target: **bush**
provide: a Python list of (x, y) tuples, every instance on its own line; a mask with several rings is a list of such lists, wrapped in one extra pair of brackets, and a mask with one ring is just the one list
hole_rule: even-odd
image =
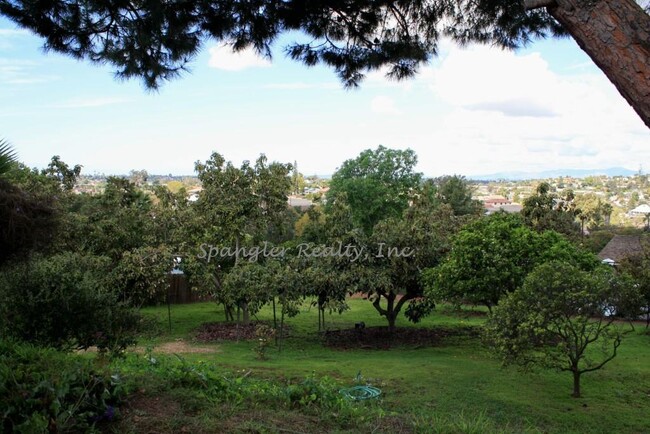
[(7, 266), (0, 277), (0, 330), (6, 336), (40, 345), (66, 350), (75, 349), (84, 349), (95, 345), (102, 351), (119, 352), (129, 345), (135, 343), (135, 335), (140, 323), (140, 316), (136, 311), (119, 301), (111, 286), (108, 259), (101, 257), (71, 253), (65, 253), (47, 257), (33, 257), (27, 261)]
[(170, 273), (173, 263), (171, 250), (167, 247), (161, 246), (159, 247), (143, 247), (124, 252), (114, 272), (115, 279), (121, 291), (121, 299), (128, 300), (134, 306), (163, 304), (170, 289)]
[(101, 421), (109, 421), (117, 416), (116, 408), (125, 392), (117, 375), (95, 369), (90, 361), (48, 349), (37, 348), (29, 344), (20, 344), (8, 341), (0, 341), (0, 409), (2, 409), (2, 422), (0, 426), (0, 432), (32, 433), (37, 432), (85, 432), (92, 431), (95, 424)]

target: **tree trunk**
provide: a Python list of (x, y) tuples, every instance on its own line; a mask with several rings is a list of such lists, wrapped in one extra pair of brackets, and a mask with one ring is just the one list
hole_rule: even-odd
[(555, 4), (547, 7), (549, 14), (555, 18), (604, 73), (638, 114), (646, 125), (650, 128), (650, 16), (633, 0), (601, 0), (597, 1), (577, 0), (555, 0)]
[(389, 325), (389, 329), (391, 333), (395, 331), (396, 326), (396, 322), (397, 312), (395, 311), (395, 307), (394, 303), (397, 296), (392, 291), (386, 296), (387, 300), (387, 310), (386, 317), (388, 321)]
[(390, 332), (394, 332), (396, 328), (396, 315), (390, 314), (390, 312), (387, 316), (389, 327)]
[(234, 318), (233, 309), (231, 305), (229, 303), (225, 302), (223, 303), (224, 307), (224, 310), (227, 322), (234, 322)]
[(242, 305), (242, 321), (243, 325), (248, 325), (250, 322), (250, 311), (247, 302), (243, 302)]
[(572, 397), (576, 398), (580, 398), (581, 395), (580, 390), (580, 377), (581, 373), (579, 371), (575, 370), (573, 372), (573, 392)]
[(281, 314), (280, 327), (280, 337), (278, 349), (280, 353), (282, 350), (284, 335), (284, 325), (285, 311), (285, 307), (284, 303), (287, 301), (283, 299), (282, 304)]
[(274, 329), (277, 329), (277, 324), (276, 309), (276, 305), (275, 296), (273, 296), (272, 300), (273, 318)]

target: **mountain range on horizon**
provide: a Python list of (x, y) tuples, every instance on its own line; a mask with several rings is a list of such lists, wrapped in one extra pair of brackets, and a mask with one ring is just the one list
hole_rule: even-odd
[(518, 171), (500, 172), (482, 175), (475, 175), (467, 176), (468, 180), (479, 181), (486, 181), (505, 180), (516, 181), (540, 179), (557, 178), (562, 176), (566, 177), (581, 178), (589, 176), (605, 175), (609, 177), (620, 176), (631, 176), (640, 172), (637, 170), (632, 170), (621, 167), (611, 167), (613, 168), (595, 169), (557, 169), (535, 172)]

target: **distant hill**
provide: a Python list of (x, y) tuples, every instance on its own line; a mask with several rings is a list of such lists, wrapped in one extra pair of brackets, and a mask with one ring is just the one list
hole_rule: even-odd
[(630, 176), (636, 174), (637, 171), (615, 166), (614, 168), (598, 169), (559, 169), (536, 172), (525, 172), (521, 171), (501, 172), (491, 174), (467, 176), (471, 180), (484, 180), (488, 181), (495, 180), (511, 180), (515, 181), (535, 179), (557, 178), (561, 176), (567, 177), (582, 178), (589, 176), (604, 175), (609, 177), (618, 176)]

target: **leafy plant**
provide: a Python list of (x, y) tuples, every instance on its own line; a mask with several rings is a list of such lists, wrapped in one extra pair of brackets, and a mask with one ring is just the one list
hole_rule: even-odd
[(615, 318), (609, 314), (612, 306), (626, 306), (635, 304), (634, 300), (639, 298), (638, 291), (629, 281), (613, 275), (610, 270), (602, 268), (589, 272), (583, 271), (571, 265), (556, 260), (537, 267), (526, 279), (522, 288), (506, 296), (495, 310), (486, 328), (488, 340), (507, 364), (513, 363), (526, 368), (541, 366), (571, 373), (573, 377), (573, 397), (581, 397), (580, 379), (582, 374), (600, 369), (615, 357), (625, 332), (614, 323)]
[(10, 144), (4, 139), (0, 139), (0, 176), (1, 176), (7, 173), (17, 161), (17, 154)]
[(47, 432), (89, 432), (99, 421), (110, 421), (119, 416), (117, 407), (126, 392), (119, 375), (112, 374), (105, 369), (98, 369), (88, 360), (49, 349), (42, 349), (32, 345), (3, 340), (0, 343), (0, 405), (2, 420), (0, 431), (22, 433)]
[(261, 360), (267, 360), (267, 353), (276, 332), (273, 328), (265, 324), (256, 324), (255, 334), (257, 339), (256, 344), (253, 350), (256, 354), (257, 358)]
[(0, 330), (7, 336), (37, 344), (65, 350), (87, 348), (95, 345), (102, 351), (118, 354), (127, 346), (133, 344), (140, 324), (140, 316), (135, 310), (120, 302), (112, 290), (107, 258), (75, 253), (65, 253), (47, 257), (35, 256), (27, 261), (5, 267), (0, 278)]

